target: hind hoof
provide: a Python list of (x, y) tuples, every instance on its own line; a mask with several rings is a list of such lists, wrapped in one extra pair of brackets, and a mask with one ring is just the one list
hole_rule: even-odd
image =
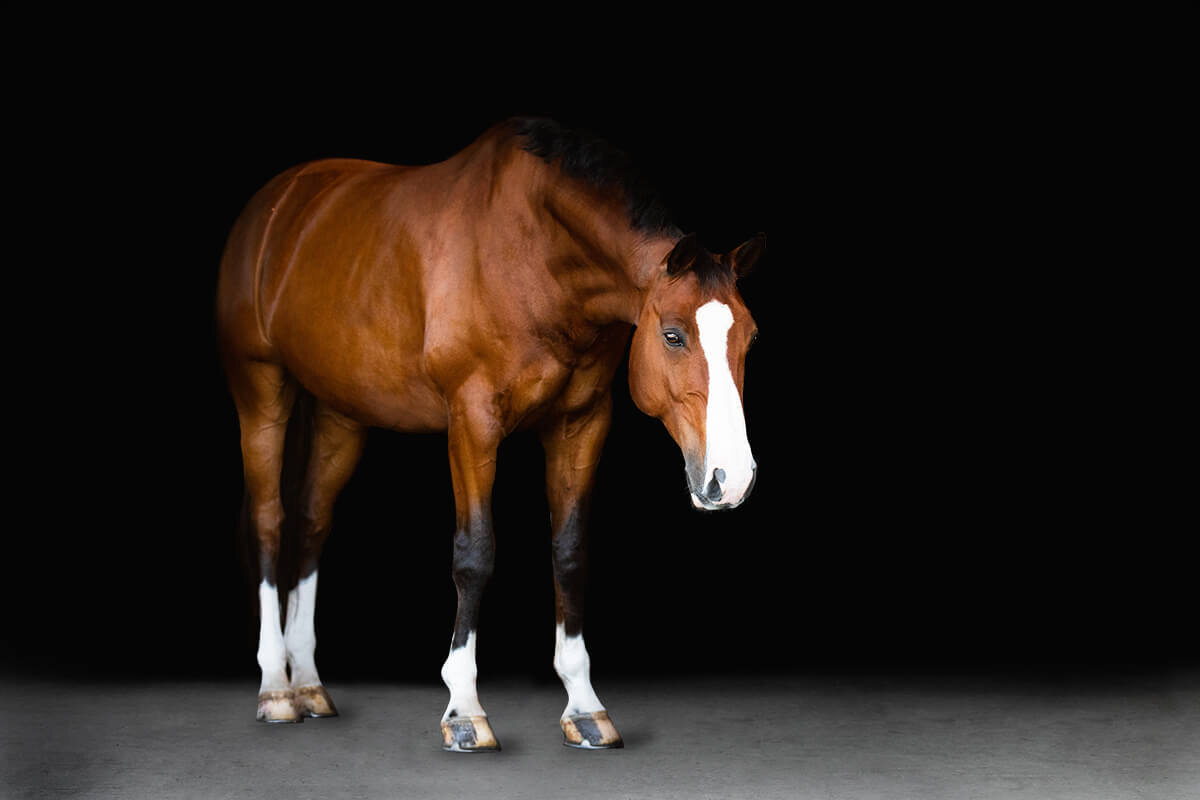
[(333, 717), (338, 716), (337, 710), (330, 696), (324, 687), (320, 684), (293, 689), (293, 702), (299, 715), (315, 718)]
[(302, 722), (303, 718), (297, 710), (291, 690), (259, 692), (256, 720), (269, 723), (295, 723)]
[(443, 721), (441, 725), (443, 736), (443, 749), (452, 752), (493, 752), (501, 749), (486, 716), (473, 716), (469, 717), (453, 717)]
[(582, 749), (614, 749), (623, 747), (623, 741), (609, 717), (607, 711), (602, 710), (592, 713), (575, 715), (561, 719), (560, 724), (564, 733), (564, 745)]

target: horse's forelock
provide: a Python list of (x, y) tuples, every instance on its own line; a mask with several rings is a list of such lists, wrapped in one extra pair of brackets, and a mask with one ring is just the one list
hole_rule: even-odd
[(699, 243), (694, 234), (690, 234), (677, 241), (675, 248), (667, 255), (667, 273), (673, 280), (689, 273), (696, 275), (702, 290), (709, 293), (731, 286), (736, 282), (736, 275), (730, 266)]

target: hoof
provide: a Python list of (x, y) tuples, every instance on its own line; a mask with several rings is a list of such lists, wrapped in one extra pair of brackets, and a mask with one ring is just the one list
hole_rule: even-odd
[(469, 717), (453, 717), (441, 722), (444, 750), (455, 752), (493, 752), (501, 749), (489, 724), (486, 716), (473, 716)]
[(292, 689), (293, 700), (296, 710), (300, 715), (314, 718), (333, 717), (339, 715), (330, 696), (323, 686), (316, 685)]
[(614, 749), (623, 747), (623, 741), (609, 717), (607, 711), (602, 710), (597, 712), (572, 716), (561, 719), (560, 723), (564, 733), (564, 745), (582, 749)]
[(256, 720), (269, 723), (295, 723), (302, 722), (303, 718), (298, 712), (293, 699), (293, 693), (289, 690), (259, 692)]

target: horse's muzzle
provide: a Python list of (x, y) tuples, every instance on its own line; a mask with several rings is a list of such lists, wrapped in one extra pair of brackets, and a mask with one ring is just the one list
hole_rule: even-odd
[(756, 465), (751, 468), (751, 478), (743, 491), (732, 493), (727, 492), (725, 471), (720, 468), (715, 468), (704, 486), (702, 491), (692, 488), (692, 502), (696, 508), (709, 511), (726, 510), (738, 507), (750, 496), (757, 479), (757, 469)]

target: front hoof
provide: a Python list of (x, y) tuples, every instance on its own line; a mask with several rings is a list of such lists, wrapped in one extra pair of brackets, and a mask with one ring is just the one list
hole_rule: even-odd
[(468, 717), (453, 717), (443, 721), (441, 725), (443, 736), (443, 749), (452, 752), (493, 752), (501, 749), (486, 716), (472, 716)]
[(623, 741), (609, 717), (607, 711), (602, 710), (592, 713), (575, 715), (561, 719), (560, 723), (564, 733), (564, 745), (582, 749), (614, 749), (623, 747)]
[(293, 699), (293, 693), (289, 690), (259, 692), (256, 720), (269, 723), (298, 723), (303, 721), (303, 717), (299, 714)]
[(294, 704), (298, 713), (304, 716), (315, 718), (333, 717), (338, 716), (337, 710), (330, 696), (324, 687), (320, 684), (293, 689)]

